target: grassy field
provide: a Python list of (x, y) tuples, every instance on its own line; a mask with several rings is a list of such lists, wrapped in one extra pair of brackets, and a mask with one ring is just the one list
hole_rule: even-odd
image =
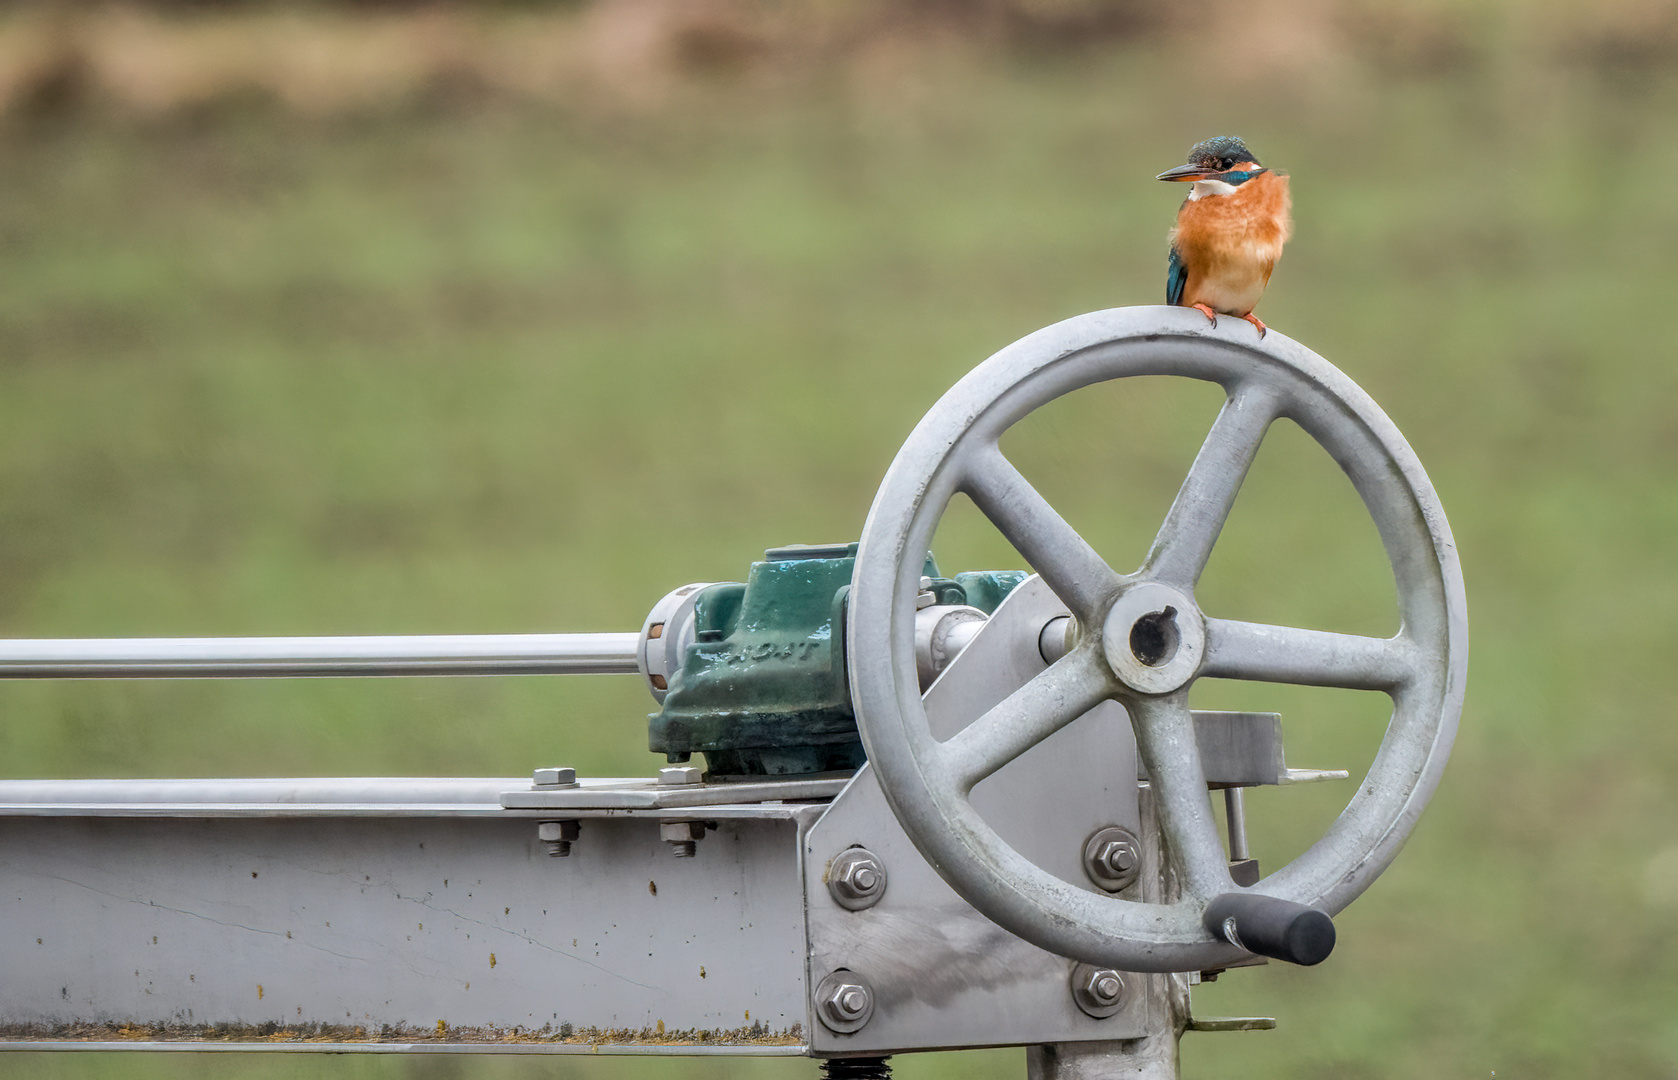
[[(1259, 94), (1185, 93), (1170, 54), (1123, 49), (1054, 60), (933, 55), (875, 85), (835, 75), (768, 97), (711, 85), (650, 113), (447, 102), (317, 121), (240, 103), (141, 124), (97, 112), (10, 122), (0, 137), (0, 627), (7, 636), (619, 630), (635, 628), (654, 599), (685, 581), (737, 578), (764, 546), (855, 538), (882, 471), (915, 421), (962, 372), (1023, 333), (1084, 310), (1159, 300), (1165, 231), (1181, 192), (1151, 181), (1200, 137), (1233, 130), (1293, 177), (1298, 230), (1259, 313), (1358, 379), (1406, 432), (1441, 492), (1463, 556), (1474, 632), (1470, 696), (1452, 769), (1404, 857), (1340, 922), (1341, 948), (1321, 969), (1238, 972), (1196, 994), (1201, 1013), (1277, 1015), (1277, 1032), (1187, 1037), (1184, 1074), (1193, 1077), (1678, 1077), (1678, 737), (1670, 675), (1678, 633), (1678, 384), (1667, 299), (1678, 289), (1678, 206), (1662, 192), (1678, 165), (1678, 87), (1659, 69), (1628, 79), (1493, 64), (1424, 74), (1281, 79)], [(510, 774), (561, 761), (598, 776), (645, 773), (645, 694), (628, 679), (0, 685), (0, 776)], [(1369, 527), (1326, 457), (1282, 431), (1268, 445), (1209, 573), (1206, 606), (1219, 614), (1371, 631), (1390, 625), (1390, 587)], [(1072, 401), (1036, 421), (1020, 452), (1034, 478), (1117, 562), (1150, 536), (1209, 415), (1204, 396)], [(813, 1076), (812, 1064), (104, 1057), (7, 1056), (0, 1070), (14, 1077), (758, 1077)], [(1265, 690), (1248, 701), (1288, 715), (1291, 764), (1354, 768), (1367, 761), (1383, 715), (1357, 696)], [(1273, 866), (1314, 837), (1348, 793), (1323, 785), (1254, 795), (1258, 855)], [(899, 1058), (901, 1077), (1019, 1077), (1019, 1051)], [(997, 541), (958, 520), (939, 541), (946, 570), (1018, 563)]]

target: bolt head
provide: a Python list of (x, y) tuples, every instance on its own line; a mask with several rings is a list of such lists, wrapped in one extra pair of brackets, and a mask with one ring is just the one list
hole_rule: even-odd
[(580, 832), (580, 823), (574, 820), (566, 821), (543, 821), (538, 824), (538, 839), (546, 842), (571, 841), (578, 839)]
[(871, 1018), (874, 1006), (872, 992), (865, 979), (850, 971), (840, 970), (827, 975), (817, 988), (815, 996), (818, 1016), (824, 1025), (837, 1032), (848, 1033), (858, 1030)]
[(661, 838), (667, 842), (676, 843), (688, 843), (702, 839), (705, 831), (704, 821), (676, 821), (674, 822), (662, 822), (660, 826)]
[(536, 769), (533, 773), (533, 785), (537, 787), (561, 787), (576, 784), (576, 773), (574, 768), (549, 767)]
[(658, 781), (660, 786), (672, 786), (695, 785), (702, 783), (703, 779), (702, 769), (692, 766), (674, 766), (660, 769)]
[(1100, 860), (1116, 875), (1128, 873), (1138, 865), (1138, 854), (1134, 845), (1126, 840), (1108, 841), (1103, 845), (1099, 856)]
[(1087, 841), (1083, 853), (1085, 869), (1091, 880), (1108, 892), (1117, 892), (1132, 885), (1140, 875), (1142, 855), (1139, 843), (1134, 835), (1125, 827), (1113, 825), (1097, 830)]
[(887, 876), (882, 863), (873, 853), (861, 848), (849, 848), (835, 858), (830, 866), (828, 876), (829, 891), (836, 902), (849, 910), (863, 910), (877, 902), (886, 888)]
[(866, 992), (860, 986), (844, 985), (832, 1000), (837, 1012), (847, 1019), (855, 1019), (863, 1013), (868, 1001)]
[(1086, 964), (1078, 964), (1074, 969), (1072, 979), (1072, 989), (1075, 1002), (1082, 1011), (1093, 1018), (1104, 1018), (1112, 1015), (1122, 1009), (1125, 989), (1122, 975), (1114, 969), (1096, 967)]

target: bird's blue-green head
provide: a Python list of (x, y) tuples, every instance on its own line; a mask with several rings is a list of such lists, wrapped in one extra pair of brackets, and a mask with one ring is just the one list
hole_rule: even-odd
[(1190, 150), (1185, 164), (1158, 174), (1156, 180), (1181, 182), (1216, 180), (1232, 185), (1238, 185), (1264, 171), (1257, 158), (1238, 136), (1218, 136), (1196, 144)]

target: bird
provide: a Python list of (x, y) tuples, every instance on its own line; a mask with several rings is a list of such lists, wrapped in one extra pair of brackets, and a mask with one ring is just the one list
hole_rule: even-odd
[(1255, 325), (1262, 339), (1268, 328), (1253, 312), (1292, 229), (1288, 175), (1262, 166), (1240, 137), (1219, 135), (1191, 147), (1186, 163), (1159, 174), (1156, 180), (1193, 184), (1170, 233), (1166, 293), (1167, 304), (1197, 308), (1216, 325), (1218, 314), (1235, 315)]

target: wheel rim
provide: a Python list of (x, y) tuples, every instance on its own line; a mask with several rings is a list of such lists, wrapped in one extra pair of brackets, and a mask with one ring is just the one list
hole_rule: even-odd
[[(1337, 913), (1360, 894), (1396, 854), (1439, 780), (1456, 729), (1466, 674), (1466, 607), (1455, 547), (1435, 492), (1412, 451), (1389, 419), (1351, 380), (1314, 353), (1273, 331), (1260, 341), (1237, 319), (1212, 329), (1199, 314), (1172, 308), (1131, 308), (1092, 313), (1048, 327), (1002, 350), (961, 380), (923, 418), (894, 460), (871, 508), (859, 550), (847, 629), (853, 697), (865, 746), (892, 808), (919, 849), (963, 898), (1018, 936), (1064, 956), (1133, 970), (1182, 971), (1217, 965), (1240, 953), (1202, 928), (1200, 914), (1213, 896), (1234, 891), (1208, 800), (1187, 700), (1195, 679), (1210, 677), (1380, 690), (1390, 695), (1394, 712), (1369, 773), (1341, 816), (1308, 851), (1249, 890)], [(1383, 639), (1217, 619), (1200, 612), (1192, 592), (1266, 430), (1282, 416), (1291, 419), (1341, 464), (1374, 520), (1398, 584), (1401, 632)], [(1140, 570), (1118, 574), (1070, 528), (1001, 453), (997, 440), (1012, 425), (1051, 400), (1090, 384), (1143, 375), (1170, 375), (1218, 383), (1228, 396)], [(1097, 895), (1057, 879), (1015, 853), (975, 812), (968, 797), (975, 784), (1107, 697), (1122, 701), (1130, 715), (1183, 894), (1174, 904), (1150, 904)], [(913, 614), (922, 558), (948, 502), (964, 491), (1091, 632), (1061, 659), (951, 739), (939, 743), (928, 731), (913, 660)]]

